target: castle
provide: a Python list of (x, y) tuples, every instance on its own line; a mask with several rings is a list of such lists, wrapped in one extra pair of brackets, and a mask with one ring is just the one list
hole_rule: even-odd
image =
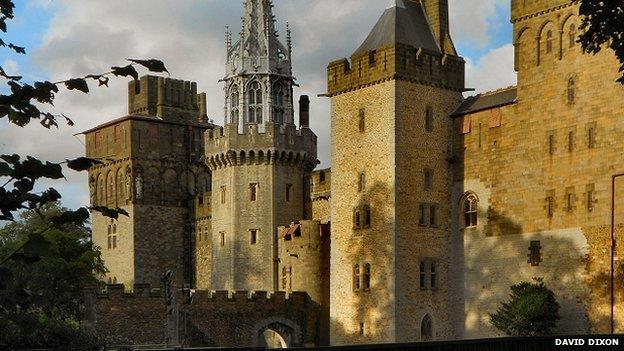
[[(231, 300), (250, 315), (257, 308), (234, 296), (266, 292), (308, 295), (310, 304), (297, 304), (297, 312), (311, 312), (289, 322), (284, 303), (265, 298), (281, 318), (255, 322), (251, 337), (229, 346), (258, 346), (258, 333), (274, 330), (279, 345), (324, 344), (338, 345), (478, 338), (499, 335), (488, 320), (514, 283), (541, 277), (556, 294), (562, 313), (558, 333), (594, 333), (621, 332), (624, 321), (622, 247), (614, 245), (624, 234), (624, 196), (622, 124), (624, 87), (615, 82), (618, 64), (610, 51), (586, 56), (576, 41), (581, 31), (577, 0), (513, 0), (511, 5), (518, 86), (465, 98), (465, 62), (456, 51), (450, 35), (447, 0), (393, 0), (353, 56), (328, 63), (326, 97), (331, 98), (332, 168), (315, 172), (317, 137), (309, 127), (309, 99), (303, 95), (299, 101), (299, 127), (295, 126), (291, 36), (288, 30), (286, 45), (277, 39), (270, 0), (246, 0), (240, 38), (233, 44), (231, 32), (226, 34), (227, 69), (224, 81), (224, 127), (207, 122), (205, 95), (198, 94), (195, 83), (149, 76), (129, 84), (129, 115), (86, 131), (87, 156), (106, 161), (88, 171), (92, 204), (124, 208), (131, 216), (112, 220), (93, 212), (93, 236), (110, 271), (103, 280), (127, 287), (159, 286), (162, 272), (173, 270), (176, 284), (198, 293), (236, 291)], [(245, 319), (242, 313), (229, 310), (217, 318)], [(121, 305), (140, 300), (121, 300)]]

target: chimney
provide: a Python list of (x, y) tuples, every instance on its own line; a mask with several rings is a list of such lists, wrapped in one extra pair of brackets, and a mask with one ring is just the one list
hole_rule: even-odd
[(201, 93), (197, 96), (199, 96), (199, 112), (198, 121), (201, 123), (206, 123), (208, 119), (207, 114), (207, 97), (206, 93)]
[(303, 128), (309, 128), (309, 109), (310, 101), (308, 96), (306, 95), (302, 95), (300, 96), (299, 105), (299, 111), (300, 127)]

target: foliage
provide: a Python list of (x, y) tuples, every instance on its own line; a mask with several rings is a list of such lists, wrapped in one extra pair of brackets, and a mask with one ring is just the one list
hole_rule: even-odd
[(490, 315), (492, 324), (498, 329), (508, 335), (513, 336), (524, 336), (528, 337), (550, 335), (555, 327), (557, 322), (560, 318), (559, 311), (560, 307), (553, 292), (544, 285), (543, 279), (539, 278), (534, 278), (535, 283), (522, 282), (511, 287), (511, 292), (509, 301), (501, 304), (496, 313)]
[(621, 65), (619, 72), (623, 74), (617, 81), (624, 85), (624, 0), (611, 0), (607, 1), (585, 0), (581, 0), (580, 10), (580, 14), (584, 16), (581, 28), (584, 32), (580, 36), (579, 40), (585, 52), (595, 54), (601, 51), (605, 44), (616, 53), (615, 54)]
[[(97, 283), (96, 275), (106, 272), (98, 250), (90, 241), (90, 234), (84, 226), (89, 217), (89, 210), (98, 212), (107, 217), (116, 218), (129, 215), (123, 210), (97, 206), (70, 211), (57, 206), (62, 194), (52, 188), (39, 193), (34, 190), (40, 180), (65, 178), (62, 165), (74, 171), (85, 171), (103, 161), (82, 157), (62, 162), (41, 161), (33, 156), (0, 155), (0, 221), (12, 222), (0, 231), (0, 350), (9, 346), (26, 348), (43, 347), (69, 348), (77, 344), (82, 349), (87, 348), (92, 337), (83, 332), (79, 325), (81, 293), (85, 286)], [(24, 82), (22, 76), (9, 74), (0, 66), (0, 77), (7, 85), (0, 97), (0, 121), (6, 118), (10, 125), (23, 127), (36, 120), (46, 129), (59, 128), (59, 121), (63, 121), (73, 127), (74, 121), (63, 113), (52, 113), (55, 98), (63, 89), (89, 93), (90, 83), (97, 82), (97, 87), (108, 87), (110, 77), (130, 77), (136, 80), (139, 76), (136, 67), (141, 66), (152, 72), (168, 72), (163, 62), (153, 59), (128, 59), (125, 65), (111, 67), (108, 72), (71, 78), (57, 82)], [(6, 34), (8, 21), (14, 19), (14, 0), (0, 0), (0, 31)], [(0, 36), (0, 50), (11, 50), (17, 55), (26, 55), (27, 48), (6, 41)], [(21, 220), (16, 222), (16, 216), (21, 216)]]
[[(0, 267), (0, 272), (2, 285), (0, 291), (0, 349), (15, 348), (70, 348), (96, 344), (97, 340), (81, 329), (79, 322), (83, 314), (81, 302), (85, 287), (99, 285), (97, 276), (106, 273), (99, 249), (90, 240), (90, 231), (85, 225), (85, 221), (55, 226), (50, 220), (66, 212), (58, 203), (49, 203), (41, 207), (39, 213), (25, 212), (21, 214), (21, 220), (11, 223), (0, 230), (2, 241), (0, 252), (4, 254), (22, 246), (14, 255), (21, 254), (23, 259), (14, 259), (11, 264)], [(37, 237), (38, 241), (28, 240), (33, 234)], [(30, 245), (19, 245), (26, 240)]]

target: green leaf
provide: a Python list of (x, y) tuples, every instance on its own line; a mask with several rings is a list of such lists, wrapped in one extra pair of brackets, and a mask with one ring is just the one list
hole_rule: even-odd
[(44, 191), (40, 198), (40, 204), (42, 205), (46, 203), (55, 202), (61, 199), (62, 197), (58, 191), (52, 188), (47, 189), (49, 190)]
[(162, 61), (154, 59), (143, 60), (137, 59), (128, 59), (128, 61), (141, 65), (148, 69), (149, 71), (158, 73), (165, 72), (169, 73), (164, 64)]
[(95, 207), (91, 207), (91, 210), (101, 213), (103, 216), (114, 219), (118, 219), (119, 215), (123, 215), (127, 217), (129, 217), (129, 213), (126, 211), (120, 208), (116, 208), (114, 209), (102, 206), (93, 206)]
[(79, 172), (86, 171), (92, 167), (98, 165), (102, 164), (102, 162), (98, 160), (85, 157), (79, 157), (79, 158), (71, 160), (67, 160), (67, 166), (71, 169)]
[(68, 90), (78, 90), (83, 92), (84, 93), (89, 93), (89, 88), (87, 82), (84, 78), (77, 78), (73, 79), (70, 79), (65, 82), (65, 85)]
[(0, 177), (9, 176), (11, 176), (13, 171), (11, 167), (6, 163), (4, 162), (0, 162)]
[(7, 46), (12, 49), (17, 53), (20, 54), (26, 54), (25, 48), (24, 47), (20, 47), (15, 45), (11, 43)]
[(136, 70), (132, 65), (127, 65), (129, 66), (121, 67), (112, 67), (112, 73), (116, 76), (121, 76), (126, 77), (131, 76), (135, 79), (133, 80), (138, 80), (138, 73)]

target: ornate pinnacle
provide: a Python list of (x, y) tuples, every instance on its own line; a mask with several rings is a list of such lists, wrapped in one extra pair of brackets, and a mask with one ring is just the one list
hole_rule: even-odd
[(287, 44), (289, 60), (291, 60), (292, 54), (292, 40), (291, 29), (289, 25), (289, 22), (286, 23), (287, 39)]

